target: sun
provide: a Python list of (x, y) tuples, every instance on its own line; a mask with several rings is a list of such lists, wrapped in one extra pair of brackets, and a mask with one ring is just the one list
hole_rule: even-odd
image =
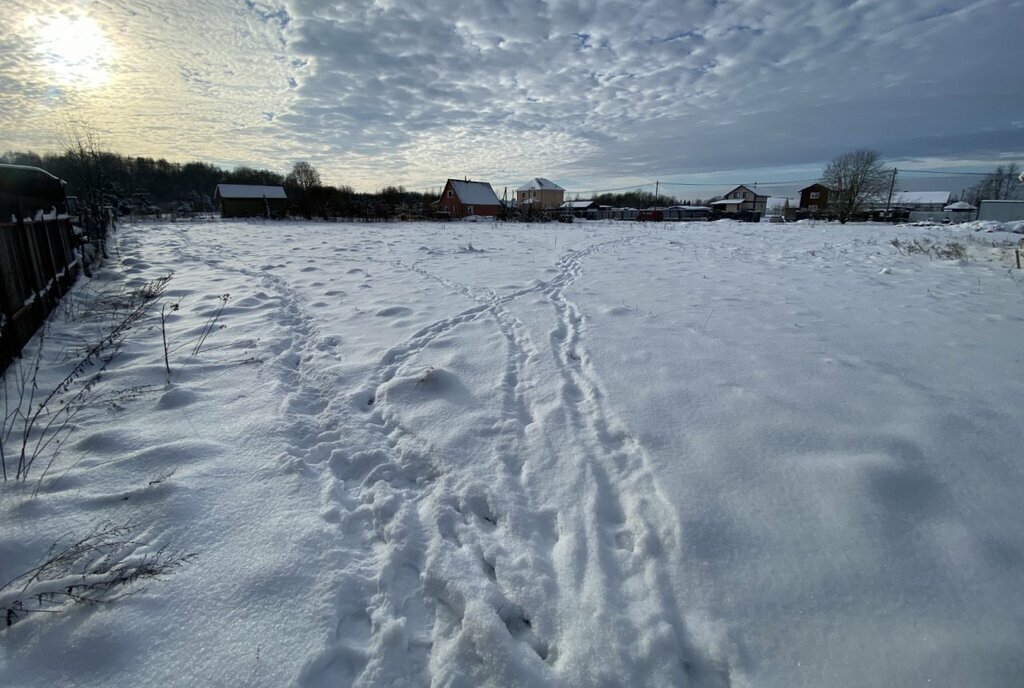
[(52, 15), (31, 17), (26, 21), (29, 34), (36, 37), (35, 50), (43, 66), (50, 71), (58, 85), (85, 88), (94, 88), (102, 86), (110, 81), (109, 66), (113, 63), (114, 49), (103, 30), (95, 20), (85, 14), (56, 14)]

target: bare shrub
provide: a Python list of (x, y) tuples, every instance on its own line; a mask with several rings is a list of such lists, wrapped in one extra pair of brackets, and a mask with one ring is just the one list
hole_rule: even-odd
[(903, 255), (923, 254), (932, 259), (936, 258), (946, 260), (967, 260), (968, 256), (966, 248), (963, 244), (957, 242), (941, 243), (934, 243), (926, 239), (922, 240), (915, 239), (907, 241), (902, 241), (898, 238), (894, 238), (889, 243)]
[[(118, 292), (118, 296), (107, 301), (110, 310), (103, 310), (105, 324), (97, 337), (71, 353), (74, 362), (70, 371), (48, 391), (41, 390), (39, 377), (46, 341), (45, 327), (38, 338), (33, 359), (28, 365), (21, 359), (8, 368), (0, 378), (2, 413), (0, 428), (0, 473), (5, 481), (10, 477), (22, 481), (27, 480), (34, 466), (41, 457), (46, 457), (46, 465), (39, 480), (44, 477), (73, 431), (80, 415), (102, 397), (101, 382), (107, 367), (122, 347), (133, 326), (145, 316), (151, 306), (162, 296), (171, 277), (167, 275), (130, 290)], [(138, 388), (133, 388), (132, 394), (140, 393)]]
[(129, 521), (122, 524), (101, 522), (82, 538), (64, 537), (53, 544), (40, 564), (16, 576), (0, 588), (0, 609), (8, 627), (30, 613), (56, 613), (67, 605), (75, 603), (96, 604), (108, 603), (146, 590), (134, 584), (148, 580), (158, 580), (194, 559), (197, 554), (169, 550), (166, 545), (151, 551), (148, 544), (133, 538), (137, 525)]

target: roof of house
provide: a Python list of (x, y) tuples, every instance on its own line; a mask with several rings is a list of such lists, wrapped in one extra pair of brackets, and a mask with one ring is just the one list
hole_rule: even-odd
[(237, 184), (218, 184), (215, 191), (220, 198), (235, 199), (285, 199), (287, 198), (284, 188), (280, 186), (248, 185)]
[(547, 190), (564, 191), (564, 189), (556, 184), (545, 178), (541, 178), (537, 177), (532, 179), (523, 185), (517, 188), (517, 191), (540, 190)]
[(891, 204), (895, 205), (912, 204), (948, 204), (951, 195), (950, 192), (942, 191), (915, 191), (911, 192), (896, 192), (892, 194)]
[(744, 203), (746, 199), (740, 198), (733, 198), (729, 199), (724, 199), (712, 202), (710, 205), (738, 205)]
[(767, 198), (768, 196), (763, 194), (759, 194), (754, 190), (744, 185), (740, 185), (728, 192), (726, 196), (742, 190), (749, 192), (753, 194), (758, 198)]
[(479, 205), (484, 206), (501, 204), (489, 183), (484, 182), (468, 181), (449, 179), (448, 181), (451, 185), (457, 196), (460, 202), (466, 205)]
[(562, 203), (560, 207), (564, 209), (587, 209), (594, 205), (594, 202), (590, 200), (578, 200), (576, 201), (567, 201)]
[(801, 192), (818, 188), (828, 191), (832, 190), (823, 184), (815, 182), (815, 183), (800, 189)]
[(958, 211), (977, 210), (977, 208), (969, 203), (962, 201), (957, 201), (943, 208), (944, 211)]

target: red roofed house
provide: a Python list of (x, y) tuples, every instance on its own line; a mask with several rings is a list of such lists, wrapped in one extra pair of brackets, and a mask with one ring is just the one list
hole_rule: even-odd
[(448, 179), (441, 195), (440, 204), (440, 210), (453, 218), (459, 218), (473, 215), (482, 216), (497, 216), (501, 208), (500, 202), (489, 183), (464, 180)]

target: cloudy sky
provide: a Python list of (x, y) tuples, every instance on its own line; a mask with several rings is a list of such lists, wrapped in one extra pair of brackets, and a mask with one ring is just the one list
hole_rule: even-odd
[(0, 0), (0, 149), (56, 150), (58, 130), (70, 116), (89, 122), (109, 148), (128, 154), (288, 170), (294, 160), (310, 160), (328, 182), (370, 191), (390, 183), (421, 190), (463, 175), (512, 185), (541, 174), (572, 190), (614, 188), (652, 180), (709, 183), (796, 180), (817, 176), (823, 161), (852, 148), (870, 146), (904, 169), (986, 169), (1000, 163), (1024, 161), (1024, 0), (751, 0), (739, 3), (726, 0), (334, 0), (174, 0)]

